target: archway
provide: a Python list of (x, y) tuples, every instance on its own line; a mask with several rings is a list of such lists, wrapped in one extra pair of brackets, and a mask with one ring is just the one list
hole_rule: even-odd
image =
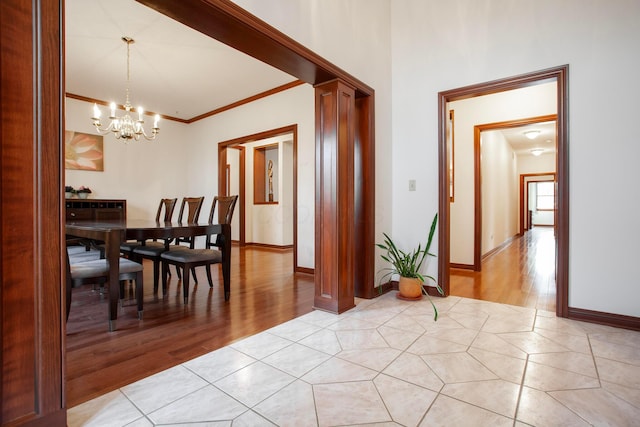
[[(139, 2), (192, 28), (316, 87), (316, 150), (336, 153), (332, 158), (343, 165), (350, 164), (355, 174), (352, 179), (344, 179), (335, 167), (323, 161), (321, 157), (316, 157), (316, 206), (315, 221), (329, 227), (339, 223), (329, 243), (324, 239), (315, 239), (316, 307), (339, 312), (353, 306), (353, 295), (368, 298), (374, 297), (375, 253), (375, 206), (374, 169), (375, 165), (374, 116), (374, 89), (324, 59), (233, 3), (221, 0), (168, 2), (160, 0), (136, 0)], [(335, 81), (343, 87), (353, 91), (349, 106), (338, 105), (344, 97), (319, 96), (318, 91)], [(319, 116), (328, 108), (333, 108), (342, 114)], [(331, 101), (332, 105), (319, 106), (318, 100)], [(337, 263), (338, 259), (350, 259), (351, 264)], [(333, 273), (336, 269), (340, 270), (340, 281)], [(351, 129), (352, 133), (345, 135), (343, 129)], [(332, 146), (337, 136), (338, 146)], [(342, 200), (342, 195), (350, 195)]]

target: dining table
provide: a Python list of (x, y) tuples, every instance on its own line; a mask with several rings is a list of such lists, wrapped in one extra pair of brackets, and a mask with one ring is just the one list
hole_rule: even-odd
[(116, 326), (119, 295), (119, 269), (120, 243), (127, 240), (145, 241), (150, 239), (163, 240), (168, 251), (172, 240), (181, 237), (191, 237), (207, 235), (221, 235), (222, 266), (224, 293), (224, 298), (228, 302), (230, 295), (231, 224), (169, 222), (141, 219), (129, 219), (125, 220), (68, 220), (65, 225), (65, 231), (66, 235), (105, 243), (105, 257), (109, 271), (108, 282), (108, 331), (116, 331)]

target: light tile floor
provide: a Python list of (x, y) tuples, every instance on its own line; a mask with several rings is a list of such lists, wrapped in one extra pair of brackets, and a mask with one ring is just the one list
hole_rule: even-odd
[(358, 300), (355, 308), (338, 316), (318, 310), (70, 409), (68, 413), (68, 426), (297, 426), (347, 426), (352, 425), (399, 426), (640, 426), (640, 333), (598, 325), (556, 318), (555, 313), (456, 297), (435, 300), (441, 317), (434, 323), (430, 301), (408, 302), (398, 300), (393, 292), (373, 300)]

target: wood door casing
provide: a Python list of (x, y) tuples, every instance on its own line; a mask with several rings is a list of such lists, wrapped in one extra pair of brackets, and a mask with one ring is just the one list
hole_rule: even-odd
[(557, 114), (550, 114), (550, 115), (514, 120), (476, 125), (474, 127), (474, 205), (474, 271), (481, 271), (482, 258), (483, 256), (481, 248), (482, 234), (482, 215), (483, 211), (482, 206), (482, 185), (481, 132), (488, 131), (506, 129), (523, 126), (531, 124), (548, 122), (557, 120)]
[(556, 277), (557, 289), (556, 314), (560, 317), (569, 317), (568, 298), (569, 242), (569, 195), (568, 110), (568, 79), (569, 65), (557, 67), (446, 91), (438, 93), (439, 181), (438, 280), (445, 294), (449, 295), (450, 246), (449, 236), (450, 221), (449, 216), (449, 180), (447, 162), (446, 131), (446, 108), (448, 102), (520, 88), (533, 84), (555, 80), (557, 84), (557, 147), (556, 168), (558, 184), (557, 196), (559, 201), (557, 216), (557, 264)]
[[(219, 159), (224, 159), (225, 165), (227, 160), (227, 150), (232, 149), (236, 149), (240, 151), (239, 168), (239, 204), (240, 226), (239, 224), (240, 245), (246, 245), (245, 231), (246, 223), (245, 214), (246, 198), (245, 179), (246, 175), (245, 154), (246, 149), (243, 144), (292, 133), (293, 157), (293, 235), (294, 271), (299, 271), (310, 272), (305, 269), (301, 269), (298, 265), (297, 258), (297, 223), (298, 213), (297, 190), (298, 186), (297, 177), (297, 155), (298, 137), (297, 124), (286, 126), (236, 138), (218, 143), (218, 153)], [(226, 174), (222, 174), (219, 168), (218, 178), (219, 182), (219, 191), (222, 195), (222, 190), (228, 187), (227, 178)]]
[(66, 416), (64, 397), (64, 308), (62, 292), (63, 274), (61, 259), (64, 206), (61, 147), (62, 135), (62, 43), (61, 26), (63, 10), (60, 2), (3, 0), (0, 5), (0, 50), (1, 98), (0, 130), (1, 134), (0, 235), (1, 316), (0, 339), (2, 343), (1, 398), (1, 419), (3, 425), (66, 425)]
[[(555, 172), (549, 172), (547, 173), (541, 173), (521, 174), (519, 180), (519, 235), (522, 236), (525, 232), (531, 228), (531, 224), (529, 222), (528, 214), (524, 214), (528, 211), (528, 198), (529, 192), (527, 188), (528, 184), (536, 182), (556, 182), (556, 176)], [(536, 177), (541, 179), (533, 180), (528, 179)], [(557, 221), (556, 222), (554, 217), (554, 228)], [(544, 179), (545, 177), (549, 177), (548, 179)]]

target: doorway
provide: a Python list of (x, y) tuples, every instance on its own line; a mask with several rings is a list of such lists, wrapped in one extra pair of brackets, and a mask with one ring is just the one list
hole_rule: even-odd
[(521, 235), (532, 228), (536, 225), (550, 225), (554, 227), (554, 236), (556, 223), (555, 210), (555, 206), (557, 202), (555, 191), (556, 173), (534, 173), (520, 175), (520, 206), (519, 210)]
[(449, 147), (447, 143), (448, 128), (447, 124), (448, 114), (447, 106), (449, 102), (503, 92), (549, 82), (556, 82), (557, 122), (557, 155), (556, 160), (558, 205), (557, 210), (557, 233), (555, 257), (556, 261), (556, 316), (568, 317), (568, 243), (569, 223), (568, 136), (568, 65), (451, 90), (439, 93), (439, 211), (440, 215), (439, 228), (439, 275), (438, 279), (446, 295), (450, 295), (450, 206), (451, 188), (458, 188), (452, 184), (449, 175)]
[[(247, 157), (254, 157), (247, 154), (247, 146), (264, 141), (282, 138), (282, 158), (281, 169), (283, 173), (281, 181), (283, 190), (282, 197), (276, 197), (276, 202), (268, 202), (260, 204), (259, 208), (272, 208), (281, 209), (280, 216), (291, 215), (291, 223), (286, 230), (282, 230), (283, 238), (291, 234), (292, 246), (294, 259), (293, 266), (294, 272), (304, 272), (309, 273), (308, 269), (302, 268), (298, 265), (297, 244), (298, 213), (297, 208), (298, 169), (297, 160), (298, 126), (296, 124), (240, 137), (218, 143), (218, 157), (219, 161), (218, 172), (219, 193), (224, 194), (237, 188), (239, 214), (237, 218), (238, 223), (236, 228), (239, 232), (237, 239), (241, 247), (249, 243), (256, 244), (254, 234), (246, 232), (253, 222), (253, 208), (256, 203), (254, 199), (254, 191), (245, 191), (249, 187), (253, 190), (253, 178), (249, 182), (245, 179), (248, 175), (253, 177), (256, 171), (253, 160), (247, 169)], [(258, 242), (262, 246), (270, 246)]]
[[(524, 231), (522, 220), (525, 213), (519, 210), (526, 195), (517, 188), (519, 171), (522, 168), (555, 176), (557, 131), (556, 126), (556, 114), (541, 116), (474, 126), (474, 162), (476, 166), (474, 176), (474, 210), (475, 214), (474, 229), (474, 271), (480, 271), (483, 257), (499, 249), (502, 244), (517, 235), (522, 235)], [(550, 161), (544, 162), (536, 162), (537, 165), (526, 164), (529, 157), (538, 160), (546, 159)], [(522, 136), (529, 132), (540, 132), (533, 137)], [(546, 142), (532, 142), (538, 138)], [(545, 155), (535, 150), (545, 150)], [(485, 215), (490, 210), (493, 215)]]
[[(542, 187), (549, 186), (555, 194), (556, 136), (556, 114), (500, 122), (475, 125), (473, 147), (474, 163), (477, 167), (474, 174), (475, 227), (476, 233), (467, 240), (473, 240), (474, 264), (462, 265), (452, 262), (450, 273), (452, 295), (551, 311), (555, 311), (556, 286), (555, 281), (555, 241), (554, 224), (555, 198), (528, 189), (538, 184)], [(537, 225), (549, 225), (529, 232), (532, 221)], [(550, 106), (545, 107), (555, 109), (555, 94)], [(474, 113), (463, 108), (470, 116)]]

